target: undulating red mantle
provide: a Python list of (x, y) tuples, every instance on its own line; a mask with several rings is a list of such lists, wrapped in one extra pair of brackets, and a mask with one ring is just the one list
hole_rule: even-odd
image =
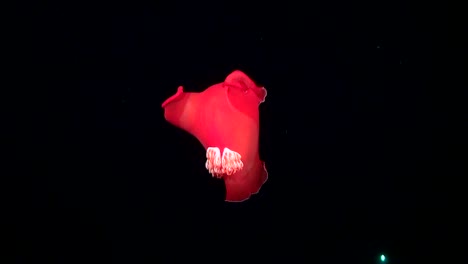
[(178, 87), (177, 93), (169, 98), (162, 104), (165, 119), (170, 123), (188, 132), (197, 138), (206, 150), (209, 147), (218, 147), (222, 152), (225, 147), (240, 154), (244, 166), (241, 170), (231, 175), (222, 175), (226, 188), (226, 201), (237, 202), (246, 200), (253, 194), (257, 193), (268, 178), (268, 174), (264, 162), (260, 160), (258, 148), (259, 142), (259, 104), (265, 100), (266, 94), (265, 88), (259, 87), (243, 72), (237, 70), (228, 75), (224, 82), (213, 85), (199, 93), (185, 93), (182, 86)]

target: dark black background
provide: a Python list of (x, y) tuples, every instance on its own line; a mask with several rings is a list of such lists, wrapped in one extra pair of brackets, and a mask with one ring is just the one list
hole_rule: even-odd
[[(413, 4), (405, 1), (376, 1), (360, 4), (349, 1), (318, 1), (305, 3), (219, 1), (215, 3), (174, 1), (170, 3), (89, 3), (64, 1), (56, 3), (43, 1), (33, 4), (24, 4), (16, 21), (19, 52), (14, 66), (22, 71), (15, 94), (19, 100), (8, 109), (13, 123), (6, 138), (11, 150), (5, 163), (13, 166), (18, 188), (13, 196), (17, 263), (157, 263), (168, 259), (198, 261), (201, 257), (223, 262), (227, 260), (296, 263), (377, 263), (380, 253), (386, 254), (390, 263), (448, 263), (460, 254), (454, 238), (463, 234), (454, 226), (463, 207), (451, 200), (448, 190), (459, 170), (457, 163), (448, 161), (451, 136), (440, 131), (449, 126), (450, 99), (456, 96), (435, 88), (455, 83), (437, 76), (441, 67), (437, 15), (438, 7)], [(195, 137), (165, 122), (160, 104), (182, 84), (187, 91), (201, 91), (212, 84), (220, 82), (235, 69), (240, 69), (269, 91), (266, 100), (260, 107), (261, 124), (260, 153), (269, 171), (269, 179), (259, 193), (244, 203), (224, 203), (224, 182), (211, 178), (204, 167), (205, 151)]]

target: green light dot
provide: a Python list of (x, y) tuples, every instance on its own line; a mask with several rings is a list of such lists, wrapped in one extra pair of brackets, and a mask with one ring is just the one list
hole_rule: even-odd
[(385, 254), (384, 256), (383, 253), (380, 257), (380, 259), (383, 263), (386, 259)]

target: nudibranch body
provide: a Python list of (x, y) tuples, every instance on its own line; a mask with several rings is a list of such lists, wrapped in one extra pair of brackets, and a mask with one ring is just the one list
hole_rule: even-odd
[(182, 86), (178, 87), (177, 93), (166, 100), (163, 104), (165, 119), (172, 124), (194, 135), (201, 143), (206, 150), (207, 161), (205, 165), (207, 169), (213, 176), (224, 180), (226, 188), (226, 201), (235, 202), (243, 201), (259, 191), (262, 185), (267, 181), (268, 175), (264, 162), (260, 160), (258, 148), (259, 144), (259, 105), (264, 101), (267, 94), (265, 88), (259, 87), (243, 72), (237, 70), (228, 75), (224, 82), (213, 85), (200, 93), (185, 93)]

